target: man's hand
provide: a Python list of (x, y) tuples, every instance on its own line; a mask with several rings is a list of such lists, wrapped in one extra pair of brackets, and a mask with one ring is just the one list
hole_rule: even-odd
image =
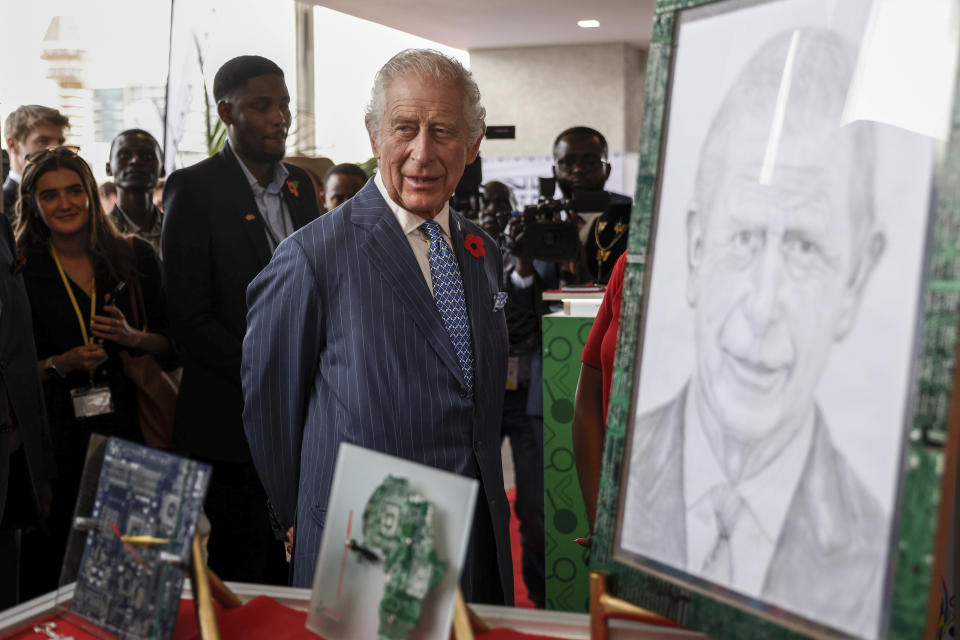
[(92, 371), (94, 370), (106, 361), (108, 357), (102, 345), (98, 344), (79, 346), (72, 349), (58, 356), (54, 357), (54, 364), (59, 371), (64, 374), (77, 370)]
[(508, 225), (507, 234), (513, 243), (513, 252), (517, 260), (515, 271), (519, 277), (528, 277), (534, 273), (533, 259), (525, 254), (524, 239), (526, 230), (524, 221), (522, 216), (518, 216), (511, 219)]
[(286, 557), (286, 562), (289, 564), (292, 560), (292, 556), (294, 536), (294, 530), (292, 526), (286, 531), (286, 538), (284, 542), (284, 545)]

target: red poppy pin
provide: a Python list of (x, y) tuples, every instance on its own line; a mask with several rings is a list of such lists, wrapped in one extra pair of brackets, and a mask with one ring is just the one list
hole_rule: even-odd
[(27, 261), (26, 257), (22, 254), (18, 254), (12, 262), (10, 269), (12, 275), (15, 277), (22, 272)]
[(295, 197), (299, 197), (298, 185), (298, 181), (292, 180), (287, 180), (286, 183), (287, 187), (291, 194)]
[(482, 258), (485, 254), (484, 241), (481, 236), (470, 234), (466, 234), (464, 246), (474, 258)]

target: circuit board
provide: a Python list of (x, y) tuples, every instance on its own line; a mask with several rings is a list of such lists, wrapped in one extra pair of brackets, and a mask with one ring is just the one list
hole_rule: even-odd
[[(115, 438), (108, 441), (91, 518), (97, 528), (88, 532), (71, 607), (73, 612), (122, 638), (165, 640), (172, 636), (186, 569), (189, 565), (191, 546), (210, 476), (208, 465)], [(144, 536), (166, 541), (142, 546), (123, 540), (120, 536)]]
[(384, 568), (387, 579), (380, 605), (380, 623), (378, 634), (381, 640), (399, 640), (407, 637), (420, 621), (424, 597), (440, 582), (449, 565), (438, 558), (434, 542), (433, 523), (434, 507), (429, 501), (409, 488), (405, 478), (388, 476), (370, 497), (363, 514), (363, 532), (365, 544), (380, 552), (385, 559)]

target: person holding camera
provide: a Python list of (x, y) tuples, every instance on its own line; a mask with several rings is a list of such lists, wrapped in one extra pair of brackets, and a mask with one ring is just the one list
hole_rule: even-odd
[[(505, 310), (510, 343), (510, 356), (502, 422), (504, 436), (510, 438), (516, 476), (517, 494), (515, 508), (520, 523), (522, 551), (522, 572), (531, 599), (539, 608), (545, 605), (544, 542), (543, 383), (541, 348), (541, 316), (555, 309), (541, 299), (543, 292), (565, 286), (586, 284), (593, 279), (583, 259), (583, 246), (578, 236), (582, 219), (575, 211), (579, 203), (589, 207), (602, 200), (581, 194), (579, 201), (574, 200), (572, 189), (563, 201), (552, 200), (556, 182), (552, 179), (541, 179), (541, 199), (537, 205), (527, 207), (522, 215), (514, 215), (512, 195), (506, 186), (496, 182), (484, 184), (479, 223), (504, 246), (505, 282), (509, 298)], [(606, 203), (606, 193), (601, 202)]]
[(543, 280), (535, 275), (533, 259), (522, 250), (523, 218), (513, 216), (516, 206), (516, 200), (510, 188), (501, 182), (492, 181), (482, 185), (478, 221), (479, 225), (496, 240), (504, 255), (505, 286), (508, 297), (504, 310), (509, 339), (509, 354), (501, 429), (502, 438), (509, 438), (514, 465), (516, 493), (514, 508), (520, 524), (522, 555), (522, 574), (530, 599), (539, 608), (545, 607), (544, 546), (544, 504), (542, 407), (530, 407), (530, 396), (542, 397), (542, 393), (531, 393), (532, 388), (539, 385), (542, 378), (538, 375), (540, 342), (540, 293), (543, 289)]
[[(626, 251), (629, 222), (632, 200), (625, 196), (605, 191), (604, 187), (611, 171), (606, 140), (601, 133), (589, 127), (578, 126), (567, 129), (556, 138), (553, 149), (554, 161), (553, 178), (540, 178), (540, 197), (537, 204), (525, 207), (523, 214), (510, 220), (507, 230), (507, 249), (516, 257), (523, 256), (529, 260), (517, 260), (515, 267), (516, 276), (524, 279), (524, 286), (529, 287), (535, 271), (547, 289), (592, 283), (607, 284), (618, 257)], [(552, 198), (558, 186), (561, 193), (561, 199)]]
[(553, 149), (554, 162), (553, 173), (565, 202), (572, 202), (585, 226), (581, 231), (583, 250), (582, 265), (595, 283), (606, 284), (610, 278), (616, 261), (626, 250), (632, 200), (625, 196), (607, 192), (606, 204), (598, 215), (585, 213), (576, 204), (576, 199), (583, 199), (583, 192), (593, 193), (602, 192), (612, 169), (607, 159), (608, 147), (605, 138), (599, 131), (585, 126), (576, 126), (565, 130), (556, 138)]

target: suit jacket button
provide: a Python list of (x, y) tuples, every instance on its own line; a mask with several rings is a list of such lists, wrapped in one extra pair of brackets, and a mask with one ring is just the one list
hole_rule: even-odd
[(465, 388), (461, 387), (460, 392), (460, 396), (465, 398), (468, 394), (467, 395), (467, 391)]

